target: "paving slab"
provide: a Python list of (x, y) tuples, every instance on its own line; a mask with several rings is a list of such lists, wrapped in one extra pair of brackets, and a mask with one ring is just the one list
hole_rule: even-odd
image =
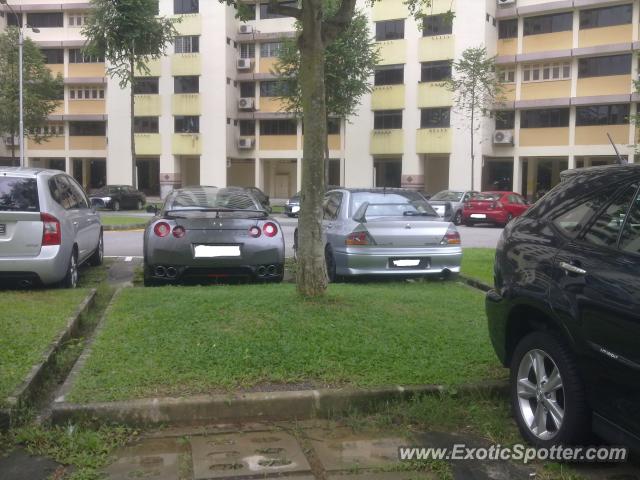
[(327, 471), (342, 471), (356, 468), (371, 469), (379, 469), (399, 464), (398, 455), (398, 448), (409, 444), (406, 438), (398, 436), (386, 436), (382, 434), (354, 433), (350, 428), (342, 427), (329, 432), (325, 429), (308, 431), (307, 434), (320, 461)]
[(4, 457), (0, 454), (0, 478), (3, 480), (48, 480), (61, 466), (53, 460), (46, 458), (37, 456), (33, 456), (24, 450), (20, 449), (16, 449)]
[(304, 454), (295, 437), (280, 431), (271, 431), (194, 437), (190, 438), (193, 461), (193, 471), (195, 480), (247, 478), (257, 477), (262, 478), (285, 474), (309, 474), (311, 469)]
[(188, 444), (170, 438), (168, 439), (157, 439), (145, 440), (137, 444), (128, 447), (117, 454), (117, 460), (107, 468), (105, 472), (109, 480), (129, 480), (134, 479), (157, 480), (177, 480), (181, 478), (181, 456), (188, 455)]

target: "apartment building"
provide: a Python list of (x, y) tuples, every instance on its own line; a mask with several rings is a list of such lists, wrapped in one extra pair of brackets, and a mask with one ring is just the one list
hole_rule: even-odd
[[(453, 96), (440, 83), (451, 74), (451, 62), (467, 48), (485, 44), (490, 55), (497, 55), (498, 72), (505, 85), (505, 96), (496, 107), (495, 115), (482, 121), (476, 136), (473, 188), (511, 188), (531, 196), (557, 182), (562, 168), (614, 161), (606, 133), (610, 133), (622, 154), (633, 162), (634, 130), (627, 119), (636, 111), (632, 80), (638, 73), (633, 51), (638, 42), (639, 0), (623, 1), (435, 0), (420, 23), (410, 16), (401, 0), (379, 0), (372, 7), (362, 0), (358, 6), (366, 12), (381, 55), (370, 94), (364, 97), (354, 118), (329, 120), (330, 183), (356, 187), (401, 186), (433, 193), (443, 188), (471, 188), (470, 133), (465, 113), (453, 108)], [(141, 72), (134, 86), (137, 180), (140, 188), (151, 195), (163, 195), (179, 185), (256, 185), (275, 198), (287, 198), (301, 187), (303, 123), (283, 109), (272, 70), (283, 40), (293, 36), (293, 19), (273, 14), (266, 3), (249, 3), (254, 18), (240, 23), (232, 8), (213, 0), (159, 0), (160, 15), (180, 18), (178, 37), (163, 59), (149, 63), (149, 72)], [(90, 5), (76, 0), (12, 0), (23, 24), (37, 27), (40, 33), (25, 32), (39, 45), (50, 69), (63, 75), (66, 89), (46, 128), (55, 134), (43, 143), (27, 142), (27, 165), (64, 169), (90, 189), (109, 183), (131, 183), (129, 92), (107, 76), (104, 59), (84, 55), (81, 32)], [(5, 11), (4, 23), (11, 25), (17, 21)], [(447, 22), (444, 13), (455, 11), (453, 23)]]

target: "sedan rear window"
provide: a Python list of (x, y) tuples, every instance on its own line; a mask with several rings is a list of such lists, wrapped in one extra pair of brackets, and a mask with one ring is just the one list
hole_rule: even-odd
[(222, 211), (227, 210), (259, 210), (260, 208), (256, 203), (252, 196), (243, 189), (233, 188), (217, 188), (207, 187), (205, 188), (196, 188), (177, 191), (167, 202), (167, 210), (172, 211), (189, 211), (218, 210)]
[(39, 212), (39, 202), (37, 184), (36, 180), (32, 178), (20, 178), (4, 176), (0, 176), (0, 211), (18, 211)]
[(473, 200), (478, 201), (495, 201), (499, 200), (502, 196), (502, 194), (498, 193), (480, 193), (482, 194), (477, 194), (473, 199)]
[(439, 201), (460, 202), (463, 196), (464, 192), (448, 191), (441, 191), (434, 195), (430, 200)]
[[(431, 206), (419, 193), (407, 191), (408, 192), (357, 192), (352, 194), (350, 200), (350, 216), (354, 215), (362, 205), (366, 202), (371, 205), (371, 209), (367, 209), (368, 216), (372, 216), (374, 211), (379, 212), (374, 216), (390, 216), (401, 215), (406, 211), (419, 214), (426, 214), (432, 216), (438, 216)], [(400, 208), (394, 208), (394, 204), (400, 205)]]

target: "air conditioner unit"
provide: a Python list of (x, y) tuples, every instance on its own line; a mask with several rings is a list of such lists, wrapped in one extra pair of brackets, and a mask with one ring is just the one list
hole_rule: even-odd
[(240, 70), (246, 70), (251, 69), (251, 59), (247, 58), (239, 58), (241, 59), (237, 59), (237, 69)]
[(494, 132), (493, 139), (493, 144), (508, 144), (513, 145), (513, 130), (498, 130)]
[(239, 33), (242, 34), (249, 34), (253, 33), (253, 26), (251, 25), (240, 25), (239, 29)]
[(254, 98), (250, 98), (248, 97), (246, 98), (240, 98), (238, 102), (238, 108), (241, 110), (253, 110), (254, 108)]
[(239, 139), (238, 144), (238, 148), (241, 149), (250, 149), (254, 148), (255, 144), (255, 139), (250, 137), (243, 137)]
[(498, 5), (501, 6), (515, 6), (516, 2), (516, 0), (497, 0)]

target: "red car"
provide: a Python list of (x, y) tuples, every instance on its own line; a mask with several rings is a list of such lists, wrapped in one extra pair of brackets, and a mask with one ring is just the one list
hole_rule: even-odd
[(513, 192), (483, 192), (473, 197), (470, 201), (464, 204), (462, 218), (464, 225), (471, 226), (477, 223), (489, 223), (497, 225), (504, 226), (514, 218), (519, 216), (525, 212), (530, 206), (529, 202), (523, 198), (520, 194)]

